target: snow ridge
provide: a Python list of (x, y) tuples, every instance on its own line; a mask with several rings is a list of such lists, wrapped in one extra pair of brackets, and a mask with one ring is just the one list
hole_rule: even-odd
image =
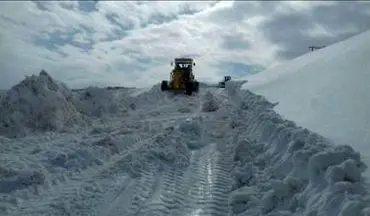
[[(242, 212), (248, 215), (349, 215), (366, 215), (370, 213), (369, 204), (364, 199), (366, 193), (364, 180), (361, 175), (367, 167), (360, 159), (360, 154), (356, 152), (349, 146), (338, 146), (321, 136), (298, 126), (294, 123), (284, 119), (272, 109), (275, 105), (267, 101), (264, 97), (254, 94), (247, 90), (239, 90), (244, 82), (230, 82), (225, 86), (229, 96), (239, 108), (238, 118), (248, 123), (240, 129), (249, 137), (237, 145), (235, 156), (236, 166), (234, 172), (235, 179), (234, 188), (238, 188), (233, 194), (230, 201), (235, 213)], [(258, 205), (260, 198), (263, 202)]]

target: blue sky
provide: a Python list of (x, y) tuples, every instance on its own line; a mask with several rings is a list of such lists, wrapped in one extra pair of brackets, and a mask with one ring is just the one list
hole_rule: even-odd
[(55, 78), (64, 82), (73, 89), (94, 85), (102, 86), (115, 85), (146, 87), (168, 78), (172, 59), (179, 56), (193, 56), (197, 63), (195, 70), (197, 78), (202, 81), (217, 82), (225, 75), (238, 77), (257, 72), (272, 65), (292, 59), (307, 52), (310, 45), (328, 45), (369, 29), (370, 25), (370, 3), (366, 2), (349, 3), (343, 2), (317, 2), (279, 1), (265, 2), (241, 1), (142, 1), (138, 2), (120, 1), (2, 1), (0, 5), (0, 66), (1, 75), (0, 89), (9, 88), (20, 81), (27, 75), (37, 74), (43, 68)]

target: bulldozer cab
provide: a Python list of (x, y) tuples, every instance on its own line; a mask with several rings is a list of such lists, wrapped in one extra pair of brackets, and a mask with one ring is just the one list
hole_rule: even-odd
[[(193, 60), (194, 59), (188, 58), (175, 58), (174, 65), (175, 63), (174, 68), (176, 70), (187, 70), (192, 71), (192, 67), (196, 65), (195, 64)], [(173, 62), (171, 62), (171, 65), (173, 65)]]
[(174, 92), (184, 92), (188, 95), (191, 95), (193, 91), (194, 92), (198, 92), (199, 88), (199, 83), (195, 78), (193, 72), (193, 66), (195, 66), (193, 59), (189, 58), (175, 58), (173, 63), (172, 61), (170, 65), (174, 66), (170, 74), (170, 79), (169, 81), (163, 80), (161, 86), (161, 90), (163, 91), (170, 90)]
[[(192, 70), (192, 66), (195, 65), (193, 59), (189, 58), (175, 58), (174, 63), (174, 68), (171, 73), (171, 80), (181, 80), (179, 81), (175, 81), (175, 83), (179, 82), (183, 82), (185, 83), (194, 79), (193, 71)], [(171, 62), (171, 65), (173, 65), (173, 62)]]

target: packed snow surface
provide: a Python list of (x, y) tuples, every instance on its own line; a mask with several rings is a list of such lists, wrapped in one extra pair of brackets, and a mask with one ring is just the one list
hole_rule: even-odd
[[(280, 103), (274, 108), (278, 113), (302, 126), (329, 138), (338, 144), (346, 144), (350, 145), (358, 151), (361, 151), (363, 159), (369, 167), (370, 165), (370, 134), (369, 130), (370, 124), (370, 99), (369, 95), (370, 89), (370, 31), (363, 33), (336, 44), (307, 54), (287, 63), (267, 70), (248, 78), (248, 83), (244, 84), (243, 88), (264, 96), (271, 101)], [(370, 171), (366, 171), (366, 176), (370, 179)]]
[[(284, 119), (273, 110), (275, 104), (249, 91), (241, 91), (242, 82), (228, 82), (225, 89), (201, 87), (199, 93), (189, 96), (160, 91), (160, 85), (133, 93), (131, 89), (108, 89), (90, 88), (77, 91), (72, 91), (43, 73), (27, 79), (9, 91), (0, 108), (8, 115), (19, 112), (23, 116), (9, 119), (1, 116), (1, 123), (6, 122), (17, 132), (21, 127), (28, 132), (19, 136), (11, 129), (4, 130), (0, 139), (0, 215), (18, 216), (69, 215), (116, 216), (146, 215), (191, 216), (221, 215), (276, 216), (320, 215), (335, 216), (370, 215), (369, 201), (362, 175), (365, 168), (358, 152), (345, 145), (335, 145), (320, 135), (298, 126), (293, 122)], [(33, 117), (38, 113), (34, 100), (37, 100), (38, 108), (54, 114), (46, 119)], [(58, 121), (58, 127), (38, 127), (38, 125), (55, 125), (46, 120)], [(70, 125), (57, 115), (74, 119)], [(61, 105), (52, 106), (49, 100)], [(67, 129), (73, 125), (74, 130)]]

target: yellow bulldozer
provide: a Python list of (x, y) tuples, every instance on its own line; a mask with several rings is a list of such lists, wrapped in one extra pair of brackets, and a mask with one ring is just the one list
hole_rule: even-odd
[(188, 95), (192, 95), (193, 92), (198, 92), (199, 90), (199, 82), (195, 80), (195, 78), (193, 72), (193, 66), (195, 66), (195, 61), (191, 58), (175, 58), (173, 63), (172, 61), (170, 65), (174, 66), (173, 70), (171, 72), (169, 81), (165, 80), (162, 81), (161, 86), (161, 90), (164, 91), (172, 91), (175, 93), (184, 93)]

